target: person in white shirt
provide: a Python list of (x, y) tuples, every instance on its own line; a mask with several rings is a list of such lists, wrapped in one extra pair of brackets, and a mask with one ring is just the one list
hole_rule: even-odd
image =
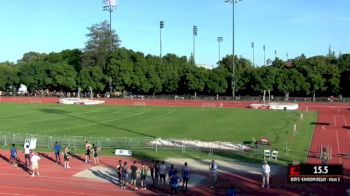
[(265, 188), (265, 185), (267, 188), (271, 188), (269, 186), (270, 170), (271, 171), (270, 167), (267, 162), (268, 161), (264, 161), (264, 164), (262, 166), (262, 188)]
[(166, 166), (164, 161), (163, 160), (159, 167), (160, 182), (160, 185), (162, 182), (164, 187), (166, 183), (166, 181), (165, 183), (166, 171)]
[(210, 188), (215, 188), (217, 185), (217, 165), (214, 160), (212, 160), (210, 165), (209, 166), (210, 175), (211, 183)]
[(30, 155), (31, 151), (30, 147), (28, 143), (26, 143), (23, 151), (24, 153), (24, 158), (26, 167), (31, 164), (30, 161)]
[(36, 173), (37, 176), (39, 176), (39, 174), (38, 163), (41, 158), (34, 152), (33, 151), (31, 159), (32, 167), (32, 172), (33, 172), (31, 176), (34, 177)]

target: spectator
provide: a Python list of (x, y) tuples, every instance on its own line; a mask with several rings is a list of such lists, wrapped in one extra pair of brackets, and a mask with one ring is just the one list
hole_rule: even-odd
[(179, 179), (177, 175), (177, 170), (174, 170), (174, 171), (171, 177), (170, 178), (170, 194), (176, 194), (177, 192), (178, 183)]
[(270, 170), (271, 171), (270, 167), (267, 162), (268, 161), (264, 161), (264, 164), (262, 166), (262, 179), (263, 177), (262, 184), (262, 188), (265, 188), (265, 185), (267, 188), (271, 188), (269, 186)]
[(160, 184), (163, 184), (164, 187), (166, 183), (165, 184), (166, 170), (166, 166), (164, 161), (162, 161), (161, 166), (160, 164), (159, 168)]
[(24, 150), (24, 152), (25, 164), (27, 168), (31, 163), (29, 162), (31, 162), (30, 160), (30, 156), (31, 150), (29, 144), (26, 144)]
[(56, 141), (53, 147), (55, 156), (56, 163), (59, 163), (60, 161), (60, 146), (57, 141)]
[(15, 147), (15, 144), (12, 144), (12, 146), (10, 150), (10, 162), (13, 166), (17, 166), (17, 151)]
[(182, 170), (182, 190), (186, 192), (187, 192), (188, 188), (188, 183), (190, 176), (190, 172), (186, 161), (184, 164), (184, 166)]
[(38, 162), (40, 159), (40, 157), (34, 152), (33, 151), (31, 159), (32, 167), (32, 175), (30, 176), (34, 177), (36, 173), (37, 176), (41, 175), (39, 173), (39, 166)]
[(155, 161), (153, 159), (152, 161), (149, 167), (150, 167), (151, 178), (152, 180), (152, 184), (155, 185), (155, 167), (154, 169), (155, 165)]
[(159, 180), (159, 161), (158, 159), (155, 163), (155, 167), (154, 165), (155, 171), (155, 184), (153, 185), (157, 185)]
[(217, 165), (214, 160), (212, 160), (210, 166), (209, 165), (210, 177), (211, 183), (210, 188), (216, 188), (217, 184)]
[(146, 183), (145, 185), (146, 181), (147, 173), (146, 167), (142, 162), (142, 165), (140, 171), (141, 188), (141, 190), (146, 190)]
[(120, 186), (122, 183), (122, 167), (123, 169), (122, 161), (120, 160), (118, 161), (117, 170), (118, 179)]
[(87, 140), (85, 146), (85, 152), (86, 150), (85, 155), (86, 155), (85, 158), (85, 163), (89, 163), (90, 161), (90, 156), (91, 148), (91, 144), (87, 143), (89, 142)]
[(135, 189), (136, 190), (138, 189), (136, 185), (137, 172), (137, 168), (138, 169), (136, 165), (136, 161), (134, 161), (130, 168), (131, 172), (131, 187)]
[(175, 170), (174, 167), (174, 166), (172, 163), (171, 166), (168, 172), (168, 176), (169, 180), (170, 178), (173, 174)]
[(92, 150), (91, 148), (94, 161), (94, 164), (95, 166), (99, 164), (98, 152), (100, 151), (100, 147), (99, 149), (94, 143), (92, 146)]
[(71, 150), (66, 146), (64, 149), (63, 155), (64, 157), (64, 168), (70, 168), (69, 161), (69, 156), (68, 152)]
[(236, 196), (236, 190), (234, 186), (235, 185), (231, 185), (227, 192), (226, 191), (226, 196)]
[(122, 183), (121, 188), (124, 188), (122, 189), (126, 188), (127, 183), (126, 181), (128, 177), (128, 175), (127, 162), (124, 162), (124, 164), (122, 168)]

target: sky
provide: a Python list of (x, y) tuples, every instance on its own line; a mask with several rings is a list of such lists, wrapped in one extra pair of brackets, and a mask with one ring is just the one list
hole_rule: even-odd
[[(263, 44), (266, 48), (266, 59), (275, 59), (275, 49), (278, 57), (284, 60), (288, 57), (293, 58), (303, 53), (308, 57), (316, 55), (327, 55), (330, 44), (336, 54), (350, 53), (350, 0), (243, 0), (235, 4), (235, 54), (253, 60), (253, 49), (250, 44), (254, 42), (255, 64), (259, 66), (264, 63)], [(215, 67), (219, 58), (219, 45), (217, 41), (218, 36), (223, 37), (223, 42), (220, 43), (221, 57), (232, 53), (232, 4), (221, 0), (117, 0), (117, 8), (112, 14), (112, 28), (115, 29), (121, 40), (121, 46), (148, 54), (159, 55), (160, 35), (159, 22), (164, 20), (164, 27), (162, 31), (162, 54), (173, 53), (179, 56), (190, 56), (193, 50), (193, 37), (192, 30), (194, 24), (198, 27), (198, 34), (195, 40), (195, 57), (196, 63)], [(22, 57), (24, 53), (32, 51), (41, 53), (58, 52), (65, 49), (83, 49), (87, 40), (87, 27), (109, 19), (109, 13), (102, 10), (102, 0), (0, 0), (0, 62), (5, 61), (15, 62)]]

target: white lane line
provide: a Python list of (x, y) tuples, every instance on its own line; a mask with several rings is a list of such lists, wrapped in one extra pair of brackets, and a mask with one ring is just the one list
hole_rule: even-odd
[(334, 125), (337, 126), (337, 124), (335, 114), (334, 115)]
[(348, 126), (344, 115), (342, 115), (343, 120), (347, 130), (348, 135), (350, 138), (350, 132), (348, 127), (346, 126)]
[[(337, 143), (338, 153), (336, 154), (340, 154), (340, 149), (339, 142), (339, 138), (337, 128), (336, 130), (336, 135)], [(341, 165), (342, 164), (342, 160), (339, 156), (338, 158)]]

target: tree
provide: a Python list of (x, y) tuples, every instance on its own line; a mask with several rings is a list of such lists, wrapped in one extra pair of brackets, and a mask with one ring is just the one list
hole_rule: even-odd
[[(100, 66), (105, 70), (108, 59), (109, 54), (113, 51), (119, 47), (120, 41), (118, 36), (114, 30), (110, 31), (109, 27), (109, 23), (106, 21), (100, 22), (102, 23), (92, 25), (92, 26), (87, 28), (89, 32), (85, 35), (88, 37), (88, 41), (86, 43), (82, 57), (82, 64), (85, 66)], [(112, 39), (112, 46), (111, 43), (111, 37)]]

